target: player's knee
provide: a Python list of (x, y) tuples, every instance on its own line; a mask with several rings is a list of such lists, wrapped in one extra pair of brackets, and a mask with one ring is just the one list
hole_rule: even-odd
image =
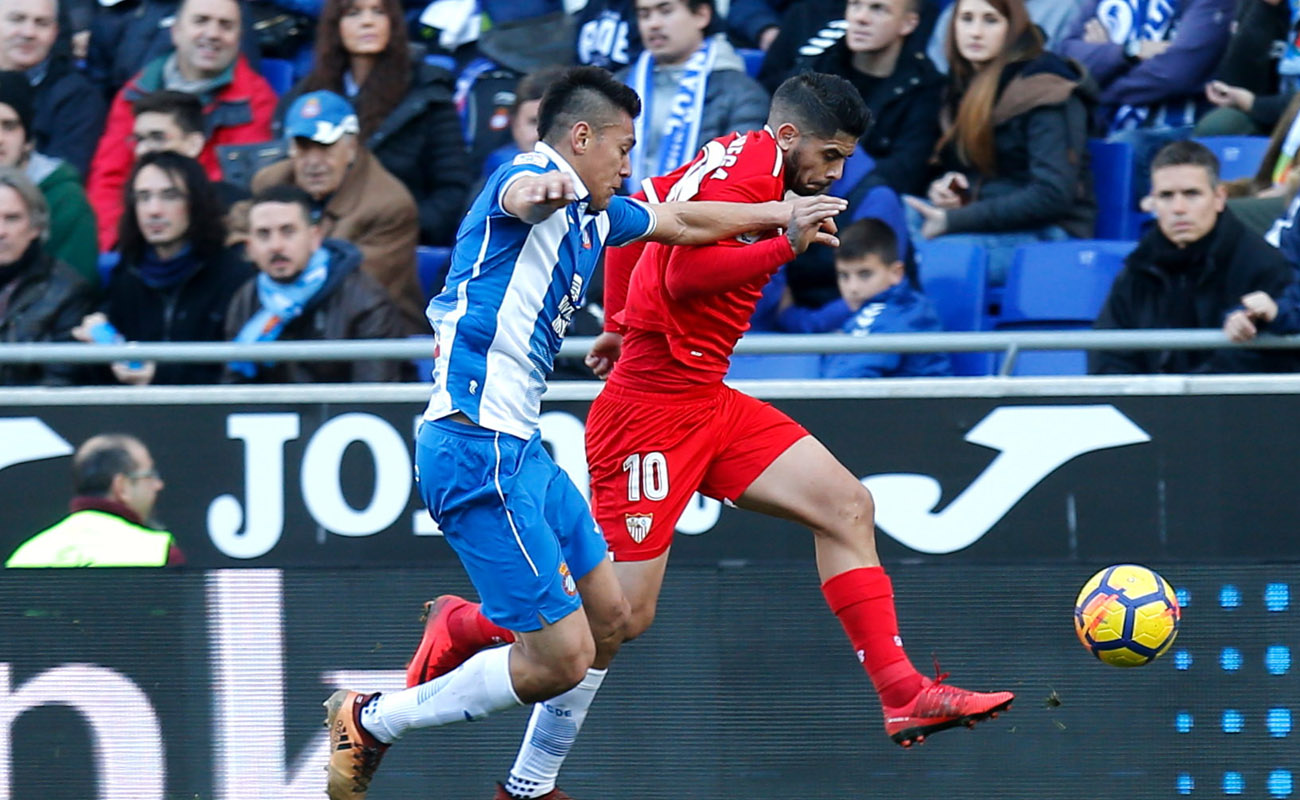
[(582, 681), (596, 656), (596, 644), (589, 639), (579, 647), (571, 650), (562, 657), (555, 659), (549, 664), (543, 679), (552, 694), (559, 694), (569, 690)]
[(846, 541), (869, 540), (874, 538), (874, 501), (869, 490), (859, 482), (854, 481), (843, 489), (828, 508), (829, 517), (818, 533), (833, 539)]

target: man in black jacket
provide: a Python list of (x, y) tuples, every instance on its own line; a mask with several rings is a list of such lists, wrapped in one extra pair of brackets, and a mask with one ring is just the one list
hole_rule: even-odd
[[(12, 167), (0, 167), (0, 344), (70, 340), (70, 331), (94, 303), (94, 289), (70, 267), (54, 259), (44, 251), (42, 243), (47, 234), (49, 213), (43, 194), (23, 173)], [(74, 382), (75, 369), (69, 365), (35, 364), (0, 365), (0, 385), (44, 384), (49, 385), (66, 385)]]
[[(1279, 252), (1246, 228), (1225, 206), (1226, 192), (1219, 182), (1217, 158), (1201, 144), (1190, 140), (1173, 142), (1162, 149), (1152, 162), (1150, 203), (1157, 222), (1128, 257), (1094, 326), (1098, 329), (1221, 328), (1226, 315), (1240, 305), (1242, 297), (1258, 290), (1277, 297), (1291, 281), (1293, 271)], [(1237, 373), (1293, 371), (1294, 355), (1277, 351), (1222, 349), (1209, 351), (1092, 351), (1089, 356), (1090, 374)]]
[[(87, 316), (73, 333), (75, 338), (88, 342), (96, 340), (96, 327), (107, 323), (127, 341), (223, 341), (225, 316), (231, 297), (254, 273), (233, 249), (225, 247), (223, 216), (215, 191), (202, 166), (195, 160), (173, 151), (157, 151), (141, 155), (127, 184), (117, 246), (121, 259), (112, 272), (100, 311)], [(221, 364), (165, 362), (118, 363), (92, 377), (104, 382), (116, 381), (127, 384), (191, 385), (216, 383), (221, 375)]]
[(875, 161), (874, 168), (864, 180), (864, 186), (887, 185), (900, 195), (924, 192), (927, 164), (939, 135), (939, 113), (945, 80), (920, 49), (905, 51), (905, 43), (918, 27), (922, 0), (850, 0), (845, 7), (846, 35), (817, 56), (797, 60), (796, 69), (840, 75), (855, 85), (871, 113), (872, 125), (860, 143), (861, 149)]
[(58, 33), (58, 7), (55, 0), (6, 0), (0, 19), (0, 70), (19, 71), (25, 74), (34, 91), (34, 121), (30, 134), (38, 151), (70, 163), (84, 180), (105, 120), (107, 107), (103, 98), (73, 65), (67, 55), (53, 52)]

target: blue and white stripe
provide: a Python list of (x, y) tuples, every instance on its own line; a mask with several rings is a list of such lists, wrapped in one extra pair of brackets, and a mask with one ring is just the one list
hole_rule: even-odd
[[(534, 152), (522, 154), (493, 174), (460, 225), (445, 289), (429, 303), (427, 313), (438, 343), (433, 375), (434, 390), (424, 418), (432, 420), (460, 412), (482, 427), (526, 439), (537, 429), (541, 397), (571, 317), (584, 300), (585, 290), (604, 245), (617, 246), (648, 236), (655, 228), (655, 217), (649, 206), (627, 198), (613, 197), (607, 210), (588, 214), (589, 192), (572, 167), (552, 147), (540, 142)], [(501, 202), (514, 179), (558, 169), (571, 176), (578, 199), (538, 224), (530, 225), (505, 212)]]

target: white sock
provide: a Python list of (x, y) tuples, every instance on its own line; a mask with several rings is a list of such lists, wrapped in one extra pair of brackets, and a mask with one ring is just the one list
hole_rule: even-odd
[(507, 793), (519, 798), (532, 798), (539, 797), (554, 789), (560, 768), (572, 747), (590, 706), (606, 674), (606, 670), (588, 669), (586, 677), (579, 685), (563, 694), (544, 702), (535, 704), (519, 753), (505, 785)]
[(480, 720), (495, 712), (522, 705), (513, 688), (509, 665), (510, 645), (480, 652), (451, 672), (426, 683), (397, 692), (382, 694), (362, 709), (361, 718), (362, 725), (383, 743), (392, 743), (412, 728), (440, 726), (455, 722)]

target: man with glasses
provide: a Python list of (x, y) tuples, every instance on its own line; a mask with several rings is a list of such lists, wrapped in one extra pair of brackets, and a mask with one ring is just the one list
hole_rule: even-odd
[(11, 568), (74, 567), (147, 567), (178, 566), (185, 561), (171, 534), (150, 525), (157, 498), (164, 485), (147, 448), (137, 438), (123, 434), (101, 434), (88, 439), (76, 452), (73, 459), (73, 471), (76, 494), (70, 505), (71, 513), (55, 525), (39, 533), (20, 546), (5, 564)]
[[(140, 155), (123, 196), (126, 210), (120, 220), (117, 250), (121, 258), (108, 279), (103, 301), (96, 312), (86, 316), (72, 334), (84, 342), (114, 341), (118, 336), (129, 341), (224, 341), (226, 310), (236, 291), (254, 274), (236, 249), (225, 246), (224, 210), (200, 163), (177, 152), (163, 150)], [(88, 380), (136, 385), (192, 385), (218, 382), (221, 376), (221, 364), (164, 362), (115, 362), (109, 370), (101, 367)]]

